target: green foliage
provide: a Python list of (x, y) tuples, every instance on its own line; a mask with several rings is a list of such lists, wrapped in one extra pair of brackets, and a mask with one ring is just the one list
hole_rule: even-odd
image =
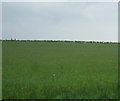
[(117, 86), (118, 88), (118, 45), (109, 43), (110, 44), (104, 43), (90, 43), (58, 42), (28, 42), (8, 41), (4, 41), (3, 44), (3, 99), (39, 99), (105, 99), (109, 98), (110, 99), (114, 99), (118, 97)]

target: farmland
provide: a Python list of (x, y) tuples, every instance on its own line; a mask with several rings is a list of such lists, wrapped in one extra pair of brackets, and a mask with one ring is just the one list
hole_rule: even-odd
[(118, 44), (106, 43), (86, 43), (64, 42), (29, 42), (9, 41), (3, 41), (2, 48), (3, 48), (2, 65), (2, 75), (3, 73), (2, 80), (2, 93), (3, 99), (105, 99), (109, 98), (110, 99), (114, 99), (118, 97), (118, 60)]

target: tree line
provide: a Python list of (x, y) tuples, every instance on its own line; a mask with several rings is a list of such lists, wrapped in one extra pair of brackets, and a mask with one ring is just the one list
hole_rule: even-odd
[(68, 42), (81, 43), (120, 43), (120, 42), (112, 42), (98, 41), (79, 41), (65, 40), (19, 40), (13, 39), (15, 40), (1, 40), (4, 41), (15, 41), (28, 42)]

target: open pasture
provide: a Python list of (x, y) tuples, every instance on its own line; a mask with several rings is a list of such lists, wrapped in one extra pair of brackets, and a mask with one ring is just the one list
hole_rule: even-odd
[(114, 98), (114, 99), (118, 97), (118, 60), (118, 44), (106, 43), (85, 43), (63, 42), (29, 42), (9, 41), (3, 41), (2, 60), (3, 65), (2, 72), (3, 76), (2, 77), (3, 81), (2, 83), (3, 87), (2, 89), (3, 99), (11, 99), (9, 98), (16, 99), (104, 99), (108, 98), (110, 99)]

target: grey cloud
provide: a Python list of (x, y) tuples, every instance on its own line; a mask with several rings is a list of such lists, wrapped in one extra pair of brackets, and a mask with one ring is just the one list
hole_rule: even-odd
[(61, 39), (82, 40), (94, 40), (113, 41), (117, 41), (117, 3), (3, 3), (3, 38), (6, 39), (10, 39), (11, 37), (15, 37), (18, 39)]

